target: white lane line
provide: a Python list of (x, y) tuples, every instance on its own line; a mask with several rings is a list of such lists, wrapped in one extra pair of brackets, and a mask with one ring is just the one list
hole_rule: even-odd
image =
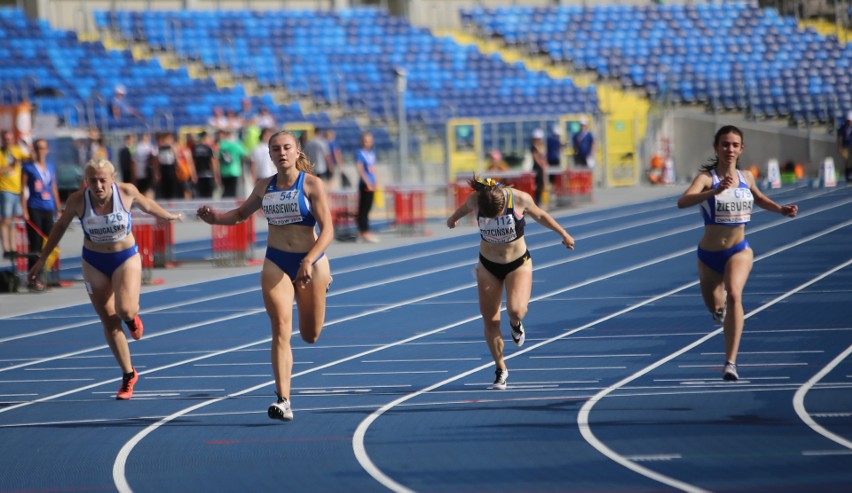
[[(230, 394), (224, 397), (203, 402), (176, 412), (149, 426), (130, 439), (118, 453), (113, 468), (113, 478), (117, 489), (121, 492), (132, 492), (126, 477), (126, 465), (129, 455), (138, 443), (161, 426), (171, 421), (195, 410), (221, 401), (228, 398), (237, 397), (263, 388), (272, 384), (274, 380)], [(322, 370), (349, 361), (393, 347), (401, 345), (436, 334), (481, 318), (482, 316), (476, 315), (427, 332), (420, 333), (405, 339), (386, 345), (375, 347), (360, 353), (307, 370), (293, 374), (291, 378)], [(603, 275), (533, 298), (531, 302), (543, 299), (652, 265), (657, 264), (695, 250), (691, 247), (668, 256), (657, 257), (655, 260), (649, 261)], [(431, 295), (422, 296), (422, 299), (428, 299), (475, 286), (475, 283), (469, 283), (459, 288), (448, 290)], [(327, 323), (326, 327), (339, 322), (360, 318), (363, 314), (357, 314), (337, 321)], [(553, 265), (570, 261), (566, 260), (538, 266), (533, 269), (541, 269), (548, 265)], [(412, 303), (407, 301), (394, 306), (402, 306)], [(372, 312), (388, 310), (393, 307), (387, 307), (383, 309), (378, 309)], [(632, 244), (637, 244), (648, 240), (633, 241)], [(609, 249), (624, 248), (623, 244)], [(661, 237), (657, 235), (649, 238), (656, 240)], [(572, 332), (567, 332), (561, 335), (566, 336)], [(781, 224), (780, 220), (772, 224)], [(649, 303), (658, 299), (654, 297)], [(491, 364), (483, 366), (481, 370)], [(620, 311), (615, 316), (625, 311)]]
[(637, 455), (627, 456), (624, 457), (628, 460), (638, 462), (654, 462), (669, 461), (677, 459), (682, 459), (682, 454), (672, 453), (670, 454)]
[(803, 456), (839, 456), (852, 455), (852, 450), (814, 450), (810, 451), (806, 450), (801, 452)]
[[(115, 366), (93, 367), (58, 367), (36, 368), (26, 368), (25, 371), (64, 371), (87, 370), (115, 370)], [(139, 369), (147, 367), (142, 365), (136, 365), (135, 368)]]
[[(490, 367), (489, 363), (460, 374), (399, 398), (388, 403), (372, 413), (360, 423), (353, 435), (353, 452), (364, 470), (383, 486), (393, 491), (402, 492), (412, 491), (387, 475), (373, 463), (368, 454), (364, 442), (367, 430), (381, 415), (400, 404), (445, 385)], [(531, 346), (509, 355), (504, 359), (509, 359), (519, 356), (542, 346), (569, 336), (644, 306), (663, 299), (697, 285), (698, 281), (693, 281), (661, 294), (647, 299), (582, 326), (565, 332), (556, 337)], [(755, 258), (757, 262), (851, 225), (852, 221), (847, 221), (777, 248)], [(655, 477), (672, 481), (678, 485), (688, 485), (656, 473), (629, 461), (622, 461), (626, 467), (640, 469)], [(581, 424), (578, 417), (581, 431), (587, 434), (604, 449), (614, 454), (611, 450), (596, 439), (587, 424)], [(696, 346), (702, 342), (721, 333), (721, 328), (697, 340)], [(585, 420), (594, 404), (590, 404), (586, 410)], [(751, 313), (758, 313), (764, 309), (760, 308)], [(689, 490), (699, 492), (703, 490), (695, 488)], [(630, 382), (625, 379), (622, 385)], [(807, 283), (802, 289), (813, 283)], [(601, 394), (599, 400), (606, 394)]]
[(852, 441), (830, 431), (816, 422), (806, 409), (804, 402), (806, 394), (821, 380), (837, 366), (852, 354), (852, 344), (848, 347), (800, 387), (793, 396), (793, 406), (800, 419), (814, 431), (842, 446), (852, 450)]
[(369, 360), (360, 361), (362, 363), (409, 363), (432, 362), (441, 362), (464, 361), (479, 361), (483, 359), (480, 357), (478, 358), (434, 358), (412, 359), (391, 359)]
[[(596, 250), (583, 254), (535, 266), (534, 270), (545, 269), (554, 266), (591, 257), (600, 254), (625, 248), (671, 235), (675, 235), (698, 227), (678, 228), (669, 231), (665, 234), (650, 235), (630, 241)], [(432, 274), (453, 268), (469, 265), (473, 262), (466, 261), (450, 266), (444, 266), (415, 273), (363, 284), (344, 290), (337, 290), (330, 293), (328, 297), (338, 296), (346, 293), (383, 285), (387, 282), (405, 280)], [(155, 333), (145, 338), (147, 340), (206, 325), (231, 320), (264, 312), (266, 308), (259, 308), (229, 315), (176, 328)], [(0, 373), (68, 357), (75, 356), (109, 348), (105, 344), (91, 348), (80, 350), (0, 368)], [(423, 301), (466, 289), (476, 286), (476, 282), (461, 285), (455, 289), (438, 292), (433, 295), (418, 298), (416, 302)], [(681, 250), (675, 256), (694, 251), (694, 248)], [(655, 263), (672, 257), (672, 256), (650, 262)], [(382, 307), (373, 308), (374, 312), (382, 311)], [(400, 306), (399, 303), (391, 306)], [(782, 224), (779, 220), (776, 224)], [(5, 342), (1, 338), (0, 343)], [(260, 288), (251, 288), (257, 290)]]
[(146, 380), (161, 379), (178, 379), (182, 380), (184, 379), (188, 380), (193, 379), (208, 379), (215, 378), (213, 379), (236, 378), (263, 378), (268, 377), (268, 374), (242, 374), (234, 375), (236, 374), (218, 375), (191, 375), (169, 376), (158, 376), (156, 375), (152, 376), (142, 373), (146, 376)]
[(93, 381), (96, 379), (92, 378), (75, 378), (73, 379), (40, 379), (36, 380), (32, 379), (1, 380), (0, 379), (0, 383), (12, 383), (16, 384), (21, 383), (44, 383), (67, 382), (72, 382)]
[(418, 374), (426, 374), (447, 373), (449, 370), (432, 370), (430, 371), (398, 371), (376, 372), (332, 372), (322, 373), (323, 376), (354, 376), (377, 375), (395, 375)]
[[(680, 490), (691, 492), (703, 492), (707, 491), (697, 486), (662, 474), (644, 467), (627, 459), (610, 448), (597, 438), (591, 430), (590, 419), (590, 414), (595, 405), (611, 393), (668, 362), (669, 362), (722, 333), (723, 329), (719, 328), (705, 336), (633, 374), (604, 389), (585, 402), (578, 413), (577, 422), (582, 435), (587, 442), (604, 455), (620, 465), (648, 478)], [(758, 307), (745, 315), (746, 319), (770, 307), (799, 292), (809, 286), (852, 264), (852, 258)], [(754, 261), (761, 260), (775, 254), (777, 250), (758, 257)], [(842, 224), (848, 225), (850, 221)]]
[(578, 371), (595, 370), (593, 371), (602, 370), (615, 370), (626, 369), (626, 366), (599, 366), (597, 367), (560, 367), (538, 368), (512, 368), (511, 372), (540, 371)]
[[(684, 383), (695, 382), (704, 382), (708, 380), (705, 378), (696, 378), (666, 379), (656, 378), (652, 380), (655, 382), (680, 382)], [(788, 376), (768, 376), (766, 377), (753, 377), (749, 380), (788, 380), (791, 378)]]
[[(737, 367), (741, 368), (746, 367), (753, 367), (757, 368), (768, 367), (785, 367), (808, 366), (808, 363), (804, 362), (776, 362), (772, 363), (737, 363)], [(723, 366), (722, 364), (711, 364), (677, 364), (678, 368), (705, 368), (710, 369), (717, 368), (721, 370)]]
[[(824, 350), (796, 350), (794, 351), (742, 351), (738, 352), (738, 355), (769, 355), (792, 354), (821, 354), (825, 352)], [(723, 352), (701, 352), (700, 355), (705, 356), (722, 356), (726, 354)]]
[(620, 358), (643, 357), (648, 357), (652, 355), (649, 352), (644, 354), (611, 354), (589, 355), (556, 355), (534, 356), (530, 356), (530, 359), (562, 359), (585, 358)]

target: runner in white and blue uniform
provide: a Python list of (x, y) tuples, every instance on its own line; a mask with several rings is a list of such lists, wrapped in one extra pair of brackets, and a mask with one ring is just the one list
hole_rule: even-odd
[(713, 144), (716, 157), (706, 165), (678, 201), (678, 207), (683, 208), (700, 205), (705, 225), (704, 234), (698, 246), (698, 270), (702, 296), (706, 306), (717, 323), (723, 324), (725, 337), (726, 356), (722, 379), (733, 381), (738, 380), (736, 360), (744, 324), (744, 312), (742, 304), (742, 293), (753, 264), (753, 253), (745, 237), (745, 224), (750, 221), (752, 209), (755, 204), (764, 209), (794, 218), (798, 210), (795, 204), (780, 206), (766, 196), (756, 187), (754, 177), (737, 169), (738, 160), (744, 148), (743, 132), (735, 126), (724, 126), (717, 131)]
[(130, 210), (134, 204), (142, 211), (165, 220), (177, 220), (181, 214), (171, 214), (143, 194), (133, 184), (116, 182), (114, 165), (106, 159), (92, 159), (86, 166), (84, 172), (86, 187), (73, 193), (68, 197), (64, 211), (49, 233), (41, 255), (29, 272), (31, 281), (37, 277), (47, 256), (53, 251), (75, 217), (80, 219), (84, 235), (82, 258), (83, 279), (91, 301), (103, 325), (108, 346), (123, 372), (122, 384), (115, 398), (122, 400), (131, 399), (138, 374), (132, 365), (128, 343), (122, 325), (122, 320), (135, 340), (142, 338), (144, 327), (139, 316), (142, 275), (141, 261), (132, 231)]
[(532, 286), (532, 261), (524, 239), (526, 215), (560, 235), (565, 246), (573, 250), (575, 241), (549, 214), (537, 206), (531, 196), (527, 193), (506, 187), (492, 179), (473, 179), (469, 181), (473, 191), (466, 200), (447, 220), (447, 226), (453, 229), (461, 218), (475, 210), (481, 238), (479, 263), (476, 270), (480, 309), (485, 327), (485, 339), (496, 365), (493, 389), (506, 390), (508, 374), (503, 355), (504, 345), (500, 325), (500, 313), (504, 288), (506, 295), (506, 309), (510, 324), (513, 342), (520, 347), (525, 341), (525, 332), (522, 321), (527, 312)]
[(299, 146), (299, 139), (291, 132), (283, 131), (272, 135), (269, 140), (269, 154), (278, 171), (275, 175), (258, 181), (250, 196), (239, 207), (223, 213), (217, 213), (207, 206), (198, 208), (198, 217), (210, 224), (233, 225), (249, 219), (261, 208), (269, 223), (266, 256), (261, 273), (261, 284), (265, 308), (270, 318), (272, 329), (272, 363), (278, 400), (268, 407), (268, 417), (288, 422), (293, 419), (290, 397), (293, 357), (291, 345), (293, 304), (294, 299), (298, 307), (300, 336), (308, 343), (317, 342), (325, 319), (326, 293), (331, 280), (329, 262), (324, 253), (333, 240), (332, 220), (323, 181), (312, 173), (312, 165)]

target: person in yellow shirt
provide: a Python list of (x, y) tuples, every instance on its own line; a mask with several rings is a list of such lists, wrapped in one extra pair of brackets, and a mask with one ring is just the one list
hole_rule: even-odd
[(13, 258), (16, 254), (16, 240), (13, 228), (13, 218), (22, 216), (22, 211), (20, 198), (22, 190), (22, 182), (21, 178), (22, 162), (28, 155), (15, 144), (15, 136), (13, 132), (7, 130), (2, 133), (2, 146), (0, 146), (0, 239), (2, 243), (5, 258)]

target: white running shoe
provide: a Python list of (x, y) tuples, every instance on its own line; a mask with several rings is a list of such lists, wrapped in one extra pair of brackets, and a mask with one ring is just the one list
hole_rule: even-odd
[(268, 407), (268, 414), (269, 418), (287, 422), (293, 420), (293, 412), (289, 402), (287, 399), (279, 398), (279, 400)]
[(730, 381), (737, 381), (739, 378), (737, 371), (737, 367), (735, 363), (726, 362), (724, 369), (723, 375), (722, 376), (723, 380)]
[(711, 314), (714, 321), (715, 322), (720, 325), (723, 325), (726, 314), (726, 307), (723, 307), (723, 308)]
[(494, 382), (491, 387), (491, 389), (498, 390), (505, 390), (507, 387), (507, 379), (509, 374), (508, 369), (502, 370), (498, 368), (495, 372), (496, 377)]
[(510, 322), (512, 340), (517, 347), (519, 347), (523, 345), (525, 341), (525, 333), (524, 328), (522, 322), (519, 322), (518, 327), (514, 327)]

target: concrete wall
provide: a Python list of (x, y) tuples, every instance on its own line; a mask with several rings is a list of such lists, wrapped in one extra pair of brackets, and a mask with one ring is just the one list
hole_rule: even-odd
[(670, 113), (671, 125), (667, 127), (672, 129), (672, 153), (679, 180), (690, 180), (697, 174), (699, 166), (714, 156), (712, 143), (716, 130), (725, 125), (734, 125), (740, 128), (745, 136), (745, 149), (740, 159), (740, 168), (747, 168), (754, 164), (764, 174), (768, 159), (778, 159), (781, 165), (790, 160), (803, 165), (807, 176), (816, 177), (818, 173), (818, 167), (829, 155), (839, 164), (840, 156), (836, 149), (836, 139), (834, 134), (827, 133), (824, 128), (811, 131), (780, 126), (775, 123), (749, 122), (739, 117), (727, 115), (709, 115), (696, 112), (683, 110)]

